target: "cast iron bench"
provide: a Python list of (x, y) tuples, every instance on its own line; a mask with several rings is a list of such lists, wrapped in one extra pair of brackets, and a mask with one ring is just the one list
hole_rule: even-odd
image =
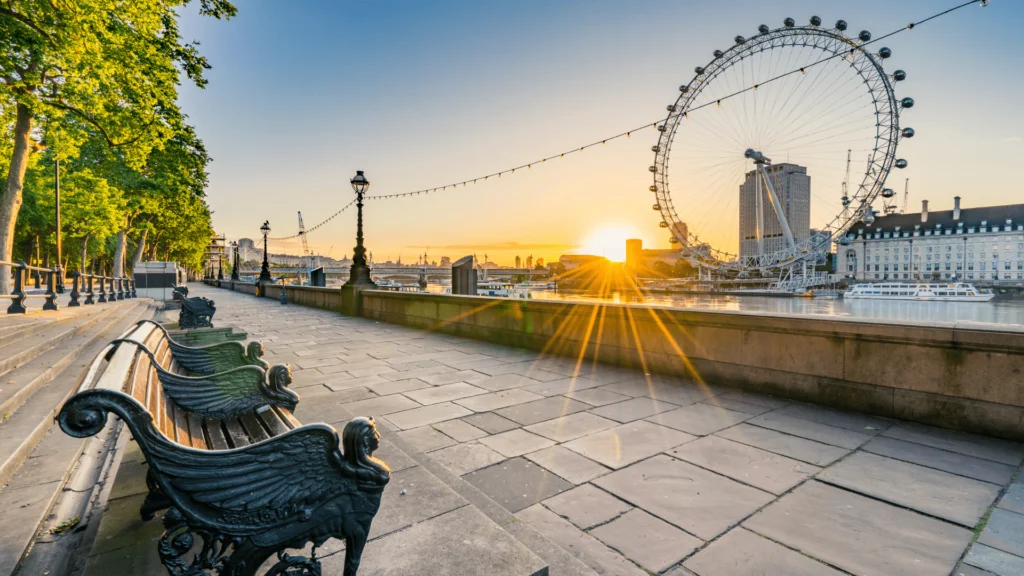
[[(108, 411), (123, 419), (150, 466), (147, 479), (150, 490), (142, 509), (144, 520), (163, 508), (165, 531), (157, 545), (161, 560), (173, 576), (213, 571), (224, 576), (253, 576), (270, 556), (277, 553), (277, 561), (266, 574), (276, 576), (287, 574), (320, 575), (315, 549), (332, 536), (346, 541), (345, 576), (354, 576), (390, 470), (385, 463), (371, 456), (380, 441), (372, 418), (355, 418), (345, 426), (340, 442), (335, 428), (325, 424), (301, 424), (290, 411), (299, 397), (282, 386), (276, 388), (282, 395), (256, 398), (252, 390), (261, 366), (245, 366), (214, 375), (190, 378), (171, 353), (170, 339), (152, 323), (142, 323), (126, 331), (93, 361), (82, 383), (57, 416), (63, 432), (76, 437), (95, 436), (105, 425)], [(303, 549), (308, 542), (313, 544), (310, 557), (286, 555), (286, 548)], [(281, 382), (291, 378), (287, 366), (275, 366)]]
[[(137, 325), (152, 324), (160, 334), (156, 336), (158, 347), (165, 339), (170, 349), (173, 360), (192, 375), (211, 375), (248, 365), (262, 367), (265, 371), (270, 369), (268, 363), (262, 359), (265, 349), (261, 341), (252, 341), (246, 346), (236, 340), (196, 347), (187, 346), (176, 342), (162, 325), (152, 320), (140, 320)], [(152, 351), (154, 346), (146, 346)]]

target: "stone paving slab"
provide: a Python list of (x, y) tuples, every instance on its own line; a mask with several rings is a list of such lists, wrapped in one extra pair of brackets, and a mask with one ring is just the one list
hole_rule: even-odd
[(581, 391), (595, 388), (602, 385), (601, 382), (582, 377), (574, 378), (561, 378), (523, 387), (523, 389), (543, 396), (566, 395), (575, 391)]
[(1024, 558), (1007, 553), (984, 545), (976, 543), (972, 546), (965, 556), (964, 563), (986, 571), (986, 576), (993, 574), (999, 576), (1018, 576), (1024, 573)]
[(459, 442), (469, 442), (488, 435), (485, 431), (470, 424), (462, 420), (451, 420), (435, 424), (434, 423), (433, 427), (448, 436)]
[(462, 382), (436, 386), (410, 391), (403, 395), (423, 405), (427, 405), (456, 400), (486, 393), (487, 391), (481, 388)]
[(1018, 466), (1024, 458), (1024, 447), (1019, 443), (912, 423), (902, 423), (884, 432), (885, 436), (926, 445), (936, 448), (994, 461), (1013, 466)]
[(992, 512), (984, 530), (978, 540), (982, 544), (1024, 558), (1024, 515), (998, 508)]
[(369, 390), (378, 395), (383, 396), (402, 393), (425, 388), (429, 388), (431, 385), (418, 378), (411, 378), (407, 379), (392, 381), (387, 381), (366, 386)]
[(468, 416), (460, 420), (480, 429), (490, 434), (496, 434), (517, 428), (519, 424), (490, 412)]
[(496, 411), (499, 415), (523, 425), (530, 425), (583, 411), (592, 407), (587, 404), (572, 400), (562, 396), (555, 396), (520, 404), (497, 410)]
[(871, 439), (871, 435), (826, 425), (810, 421), (777, 414), (773, 412), (752, 418), (747, 422), (751, 424), (767, 428), (824, 443), (852, 450), (857, 448)]
[(869, 452), (984, 481), (1001, 485), (1009, 483), (1015, 471), (1012, 466), (910, 442), (879, 436), (864, 445), (863, 450)]
[(818, 466), (826, 466), (848, 454), (849, 450), (817, 442), (765, 428), (745, 424), (741, 424), (736, 426), (719, 431), (715, 435), (782, 455)]
[(581, 412), (524, 427), (529, 432), (540, 435), (560, 443), (569, 441), (617, 426), (618, 423), (587, 412)]
[(823, 406), (803, 403), (794, 403), (776, 411), (775, 413), (811, 421), (856, 432), (872, 435), (880, 433), (897, 422), (890, 419), (852, 412), (846, 412)]
[(459, 444), (431, 452), (430, 457), (457, 475), (462, 475), (503, 461), (506, 457), (482, 444), (475, 442)]
[(1000, 490), (999, 486), (904, 462), (864, 452), (857, 452), (818, 475), (819, 480), (969, 527), (973, 527), (994, 501)]
[(420, 407), (420, 404), (402, 395), (393, 395), (372, 398), (343, 404), (344, 409), (353, 414), (356, 414), (375, 417), (408, 410)]
[(677, 405), (641, 396), (622, 402), (591, 409), (591, 413), (623, 423), (635, 421), (663, 412), (669, 411), (678, 407)]
[(471, 411), (459, 405), (446, 402), (405, 411), (388, 414), (385, 418), (400, 429), (410, 429), (428, 425), (469, 415)]
[(643, 462), (594, 480), (595, 485), (705, 540), (712, 539), (774, 499), (769, 493), (733, 481), (685, 462), (663, 455), (658, 455)]
[(722, 438), (708, 436), (670, 450), (668, 454), (744, 483), (778, 495), (784, 493), (819, 471), (818, 467)]
[(602, 406), (627, 400), (631, 397), (601, 388), (578, 390), (565, 393), (567, 397), (590, 404), (594, 406)]
[(609, 473), (611, 470), (587, 458), (560, 446), (557, 445), (524, 455), (526, 458), (573, 484), (580, 484)]
[(703, 544), (701, 540), (639, 509), (634, 509), (611, 521), (590, 531), (590, 534), (624, 555), (635, 563), (652, 572), (661, 572), (684, 558)]
[[(1005, 494), (998, 504), (999, 507), (1019, 514), (1024, 514), (1024, 483), (1019, 482), (1010, 485)], [(1023, 478), (1018, 480), (1024, 480)]]
[(466, 501), (442, 482), (420, 466), (416, 466), (394, 473), (383, 494), (380, 508), (371, 525), (370, 537), (375, 538), (407, 527), (450, 511), (465, 505)]
[(565, 443), (564, 447), (611, 468), (618, 469), (695, 439), (694, 436), (644, 421), (636, 421)]
[(557, 544), (602, 576), (650, 576), (647, 572), (641, 569), (621, 555), (613, 551), (595, 538), (577, 528), (540, 504), (536, 504), (517, 513), (517, 518), (527, 522), (540, 533)]
[(740, 527), (731, 530), (689, 559), (684, 562), (684, 566), (698, 576), (842, 576), (842, 573), (824, 564), (778, 544)]
[(972, 533), (965, 529), (813, 480), (801, 486), (744, 522), (743, 526), (771, 539), (854, 574), (865, 575), (912, 574), (916, 576), (947, 576), (956, 565), (962, 552), (971, 539)]
[(732, 411), (745, 413), (754, 416), (759, 415), (772, 410), (771, 408), (755, 404), (744, 402), (730, 397), (722, 396), (718, 396), (700, 403), (707, 405)]
[(456, 443), (454, 439), (433, 428), (428, 426), (417, 428), (397, 433), (399, 437), (408, 442), (418, 450), (426, 452), (450, 446)]
[(730, 427), (751, 418), (751, 415), (743, 412), (738, 412), (701, 403), (697, 403), (649, 417), (647, 420), (655, 423), (695, 435), (702, 436), (710, 434), (722, 429)]
[(516, 429), (500, 434), (486, 437), (479, 440), (481, 444), (485, 445), (507, 457), (515, 457), (555, 445), (553, 441), (521, 429)]
[(523, 390), (515, 389), (510, 389), (492, 393), (480, 395), (465, 399), (457, 400), (456, 403), (475, 412), (486, 412), (496, 410), (510, 406), (542, 399), (543, 397)]
[(463, 476), (465, 480), (512, 513), (517, 512), (571, 488), (572, 484), (552, 474), (543, 468), (521, 457), (517, 457), (492, 466), (471, 472)]
[(579, 528), (585, 530), (607, 522), (633, 509), (631, 505), (590, 484), (584, 484), (544, 501), (544, 506), (562, 517), (567, 519)]

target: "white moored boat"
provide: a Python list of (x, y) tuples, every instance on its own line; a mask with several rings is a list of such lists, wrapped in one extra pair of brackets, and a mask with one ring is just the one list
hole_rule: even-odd
[(942, 284), (930, 283), (911, 284), (907, 283), (880, 283), (876, 284), (857, 284), (851, 290), (844, 293), (844, 298), (851, 299), (880, 299), (899, 300), (984, 302), (993, 299), (995, 295), (988, 291), (982, 292), (969, 283), (946, 283)]

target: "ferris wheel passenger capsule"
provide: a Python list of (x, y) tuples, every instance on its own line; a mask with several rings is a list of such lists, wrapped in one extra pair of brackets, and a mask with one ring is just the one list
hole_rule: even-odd
[(658, 153), (660, 150), (660, 146), (656, 145), (655, 145), (651, 147), (652, 152)]
[(892, 77), (894, 81), (902, 81), (906, 79), (906, 72), (902, 70), (897, 70), (893, 73)]
[(703, 74), (704, 72), (704, 68), (700, 66), (694, 68), (694, 70), (697, 75)]
[(738, 35), (734, 38), (734, 42), (737, 44), (743, 44), (746, 40), (743, 36), (739, 35)]
[(675, 105), (668, 105), (667, 107), (667, 111), (670, 112), (674, 112), (676, 108)]
[(680, 93), (684, 93), (683, 94), (687, 93), (688, 89), (688, 86), (686, 85), (680, 85), (679, 89)]
[(895, 196), (896, 194), (894, 190), (890, 188), (886, 188), (882, 190), (881, 195), (884, 198), (891, 198)]
[(845, 236), (840, 237), (839, 244), (844, 246), (848, 246), (852, 243), (849, 237), (844, 235)]
[(658, 204), (654, 204), (651, 208), (655, 211), (660, 211), (661, 209), (660, 205)]
[(915, 131), (912, 127), (907, 127), (903, 129), (901, 133), (904, 138), (911, 138), (915, 135)]
[(871, 38), (871, 34), (868, 30), (864, 30), (859, 33), (858, 38), (863, 42), (868, 42)]
[(883, 59), (885, 59), (891, 57), (892, 53), (891, 49), (887, 47), (882, 47), (878, 52), (878, 56)]
[(668, 228), (669, 226), (667, 222), (663, 221), (662, 220), (659, 224), (659, 227), (664, 228)]
[(786, 18), (784, 21), (784, 26), (789, 27), (794, 27), (795, 25), (795, 20), (792, 18)]
[(763, 24), (758, 27), (758, 29), (759, 33), (764, 34), (769, 32), (770, 30), (769, 26)]
[(655, 173), (657, 170), (656, 166), (653, 166), (653, 165), (649, 167), (649, 171), (653, 173)]
[(725, 53), (721, 50), (715, 50), (713, 53), (716, 59), (719, 58), (721, 58), (724, 54)]
[(652, 184), (649, 188), (649, 191), (652, 192), (657, 192), (657, 187), (653, 185)]
[(871, 226), (875, 222), (875, 218), (873, 210), (869, 206), (867, 211), (862, 219), (866, 226)]
[(840, 31), (844, 31), (847, 30), (848, 26), (847, 22), (845, 20), (839, 19), (841, 20), (837, 20), (835, 24), (835, 28)]
[(660, 132), (665, 132), (666, 130), (666, 126), (664, 125), (658, 125), (657, 130)]
[(901, 99), (900, 103), (902, 107), (908, 109), (913, 107), (915, 103), (912, 97), (906, 97)]
[(813, 26), (820, 26), (821, 22), (821, 18), (815, 15), (810, 18), (810, 24)]
[(908, 164), (907, 160), (903, 159), (897, 159), (895, 162), (895, 167), (901, 169), (907, 168)]
[(669, 240), (670, 244), (678, 244), (679, 242), (678, 238), (672, 237)]

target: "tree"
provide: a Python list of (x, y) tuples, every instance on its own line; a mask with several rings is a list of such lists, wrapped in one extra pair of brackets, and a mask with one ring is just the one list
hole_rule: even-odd
[[(0, 206), (0, 260), (10, 260), (30, 155), (47, 133), (66, 119), (91, 127), (108, 146), (120, 149), (128, 165), (141, 166), (152, 148), (171, 136), (182, 119), (176, 105), (177, 89), (181, 72), (201, 88), (207, 84), (202, 72), (210, 67), (195, 45), (183, 42), (177, 29), (178, 9), (191, 0), (8, 0), (0, 6), (0, 105), (13, 123), (9, 166)], [(229, 0), (199, 0), (201, 14), (228, 19), (237, 12)], [(0, 293), (9, 293), (9, 275), (6, 267), (0, 267)], [(41, 130), (33, 131), (33, 122), (42, 117)]]

